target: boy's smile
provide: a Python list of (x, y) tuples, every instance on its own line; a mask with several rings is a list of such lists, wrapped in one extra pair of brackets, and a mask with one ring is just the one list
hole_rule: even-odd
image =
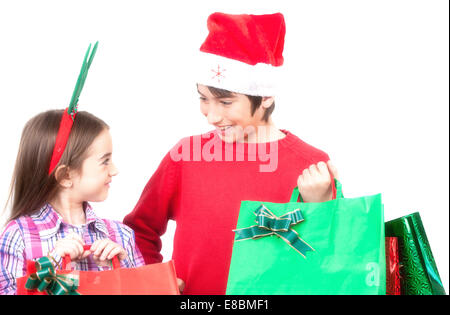
[(264, 104), (257, 109), (253, 115), (251, 112), (251, 103), (248, 97), (242, 94), (234, 93), (227, 97), (217, 97), (213, 95), (205, 85), (198, 84), (197, 87), (200, 98), (200, 105), (202, 114), (207, 118), (209, 124), (213, 125), (217, 130), (220, 137), (223, 141), (231, 143), (236, 142), (257, 142), (257, 135), (258, 127), (269, 127), (272, 121), (264, 122), (263, 117), (265, 108)]

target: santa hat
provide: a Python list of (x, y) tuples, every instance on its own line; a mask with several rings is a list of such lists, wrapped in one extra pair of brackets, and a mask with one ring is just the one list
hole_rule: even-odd
[(247, 95), (260, 96), (272, 96), (276, 94), (275, 88), (279, 70), (283, 63), (283, 52), (285, 32), (285, 23), (283, 15), (279, 13), (267, 15), (233, 15), (221, 13), (214, 13), (209, 16), (207, 23), (209, 34), (200, 48), (199, 73), (197, 83)]

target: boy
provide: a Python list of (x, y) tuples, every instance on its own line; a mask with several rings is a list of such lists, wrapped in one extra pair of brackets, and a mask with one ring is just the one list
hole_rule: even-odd
[(201, 112), (216, 129), (206, 134), (182, 139), (165, 157), (145, 188), (134, 210), (124, 218), (124, 222), (135, 230), (137, 244), (147, 263), (162, 262), (160, 236), (164, 233), (169, 219), (176, 220), (177, 224), (174, 240), (173, 255), (178, 277), (185, 282), (184, 294), (225, 294), (234, 237), (233, 230), (236, 226), (241, 200), (265, 200), (273, 202), (288, 202), (293, 189), (297, 184), (305, 202), (323, 202), (331, 199), (331, 175), (337, 177), (336, 169), (329, 162), (327, 154), (305, 143), (288, 131), (277, 129), (270, 116), (275, 106), (274, 100), (277, 69), (282, 65), (285, 28), (284, 19), (281, 14), (263, 15), (230, 15), (215, 12), (208, 19), (209, 35), (200, 49), (202, 61), (199, 66), (198, 92), (200, 97)]

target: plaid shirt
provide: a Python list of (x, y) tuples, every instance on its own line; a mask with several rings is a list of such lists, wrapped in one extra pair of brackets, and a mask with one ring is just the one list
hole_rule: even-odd
[[(36, 213), (30, 216), (24, 216), (9, 222), (2, 233), (0, 239), (0, 294), (16, 294), (16, 283), (15, 279), (26, 275), (26, 261), (49, 255), (55, 258), (56, 262), (61, 265), (62, 259), (53, 250), (56, 242), (71, 233), (76, 233), (81, 236), (86, 245), (90, 245), (100, 239), (109, 238), (121, 245), (127, 252), (128, 258), (120, 262), (122, 267), (128, 268), (137, 267), (145, 265), (143, 258), (135, 243), (134, 231), (120, 222), (98, 218), (95, 214), (90, 205), (86, 203), (85, 213), (86, 217), (86, 224), (79, 226), (69, 225), (62, 221), (62, 217), (48, 203)], [(72, 264), (74, 270), (99, 271), (111, 269), (109, 267), (101, 267), (96, 264), (91, 255), (85, 259)]]

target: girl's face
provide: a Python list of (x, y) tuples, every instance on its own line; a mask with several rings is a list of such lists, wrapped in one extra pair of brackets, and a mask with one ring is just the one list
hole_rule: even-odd
[(76, 195), (77, 200), (86, 201), (98, 202), (103, 201), (107, 198), (110, 185), (113, 176), (117, 175), (118, 171), (112, 161), (112, 139), (109, 131), (106, 128), (92, 143), (88, 150), (88, 157), (83, 162), (81, 171), (76, 174), (73, 179), (73, 191)]

